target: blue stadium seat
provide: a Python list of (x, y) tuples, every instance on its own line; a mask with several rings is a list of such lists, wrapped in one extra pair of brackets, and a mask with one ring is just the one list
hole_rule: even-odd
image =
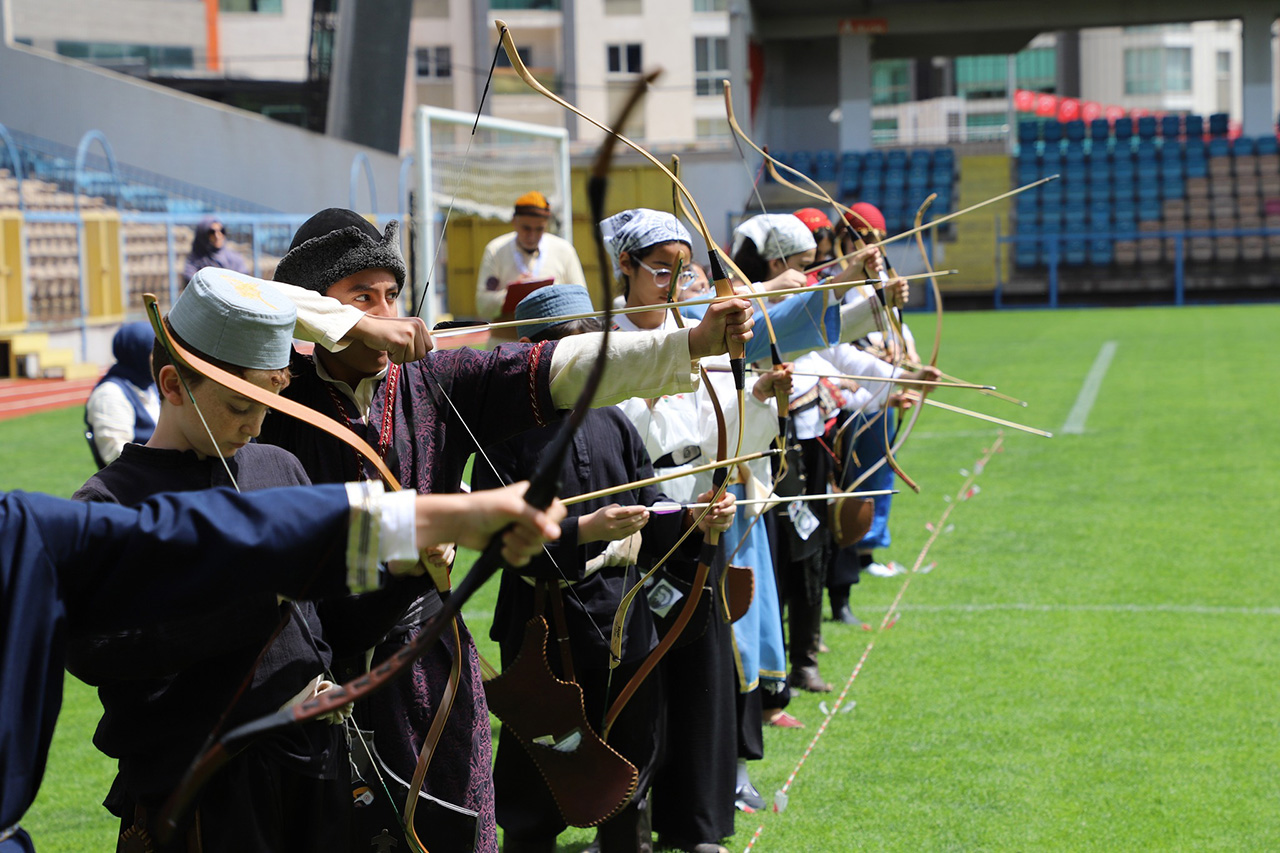
[(1176, 178), (1181, 178), (1184, 173), (1184, 165), (1181, 159), (1166, 159), (1160, 163), (1160, 174), (1163, 179)]
[(893, 149), (886, 152), (885, 159), (886, 166), (889, 168), (899, 168), (905, 171), (907, 164), (907, 152), (900, 149)]
[(1039, 140), (1040, 134), (1040, 122), (1024, 121), (1018, 123), (1018, 141), (1020, 145), (1025, 147), (1034, 145)]
[(1042, 210), (1048, 210), (1063, 203), (1063, 186), (1061, 181), (1054, 181), (1043, 185), (1037, 190), (1040, 194)]
[(860, 187), (860, 173), (855, 170), (842, 170), (840, 174), (838, 185), (838, 194), (842, 196), (849, 196), (856, 195)]
[[(791, 165), (790, 160), (791, 155), (785, 151), (778, 150), (769, 152), (775, 159), (781, 163)], [(766, 169), (765, 174), (765, 182), (773, 182), (774, 180), (771, 174)]]
[(1065, 229), (1068, 238), (1062, 244), (1062, 256), (1064, 263), (1070, 266), (1079, 266), (1085, 263), (1087, 256), (1087, 243), (1083, 236), (1087, 228), (1084, 224), (1074, 225), (1068, 224)]
[(1125, 158), (1114, 161), (1112, 165), (1112, 171), (1113, 179), (1117, 181), (1125, 181), (1130, 183), (1134, 180), (1135, 172), (1135, 167), (1132, 160)]
[(1069, 198), (1063, 209), (1063, 221), (1069, 227), (1073, 225), (1082, 225), (1088, 221), (1088, 209), (1083, 201), (1077, 202)]
[(1155, 116), (1143, 116), (1138, 119), (1137, 124), (1137, 134), (1140, 139), (1153, 139), (1156, 135), (1157, 124)]
[(1061, 173), (1063, 168), (1062, 156), (1057, 150), (1045, 152), (1041, 159), (1040, 170), (1042, 176), (1046, 176)]
[(1161, 201), (1156, 197), (1156, 192), (1154, 187), (1148, 192), (1140, 190), (1140, 198), (1137, 204), (1137, 219), (1143, 222), (1160, 220), (1162, 213)]
[(862, 187), (864, 192), (871, 188), (879, 189), (883, 184), (883, 169), (876, 167), (870, 167), (864, 164), (859, 183)]
[(1114, 242), (1110, 239), (1094, 239), (1089, 242), (1089, 260), (1092, 265), (1097, 266), (1108, 266), (1113, 262), (1114, 256)]
[(912, 165), (907, 172), (907, 187), (923, 187), (929, 185), (930, 181), (930, 174), (927, 166), (918, 166)]
[(1189, 114), (1184, 117), (1184, 133), (1187, 139), (1200, 138), (1204, 136), (1204, 117), (1197, 114)]
[(1127, 142), (1133, 137), (1133, 122), (1131, 118), (1127, 117), (1120, 117), (1114, 123), (1113, 129), (1115, 139), (1119, 142)]
[(918, 149), (911, 151), (908, 157), (908, 167), (911, 168), (923, 167), (927, 170), (931, 165), (932, 161), (932, 155), (930, 149)]
[(840, 156), (840, 167), (841, 171), (850, 170), (858, 170), (861, 168), (863, 155), (859, 152), (855, 151), (843, 151)]
[(1161, 196), (1166, 199), (1185, 197), (1185, 183), (1181, 176), (1174, 176), (1164, 175), (1161, 184)]
[(1037, 219), (1040, 213), (1039, 198), (1035, 192), (1027, 192), (1016, 197), (1014, 206), (1017, 219), (1020, 224), (1024, 221)]
[(1063, 127), (1061, 123), (1055, 120), (1049, 120), (1043, 124), (1043, 138), (1046, 144), (1055, 143), (1059, 142), (1063, 137)]
[(1111, 134), (1110, 122), (1104, 118), (1095, 118), (1090, 123), (1090, 137), (1095, 143), (1105, 143), (1109, 138)]
[(933, 156), (933, 165), (936, 167), (943, 165), (950, 167), (954, 170), (955, 162), (955, 153), (953, 149), (942, 147), (934, 149)]
[(864, 186), (857, 201), (869, 203), (877, 207), (881, 207), (883, 203), (883, 191), (878, 185), (876, 186)]
[(1091, 200), (1088, 205), (1089, 221), (1096, 226), (1099, 223), (1109, 224), (1112, 220), (1113, 214), (1113, 206), (1108, 200)]
[(1152, 159), (1147, 161), (1139, 161), (1135, 168), (1136, 179), (1140, 183), (1147, 181), (1154, 182), (1159, 178), (1160, 172), (1160, 165)]
[(1086, 130), (1085, 123), (1078, 119), (1067, 122), (1064, 129), (1067, 141), (1083, 141), (1086, 137)]
[(934, 216), (937, 216), (952, 212), (952, 194), (951, 190), (948, 186), (947, 188), (936, 189), (937, 197), (930, 209), (930, 213)]
[(1135, 202), (1130, 198), (1128, 199), (1117, 199), (1113, 205), (1113, 220), (1117, 231), (1136, 229), (1137, 209)]
[(1131, 200), (1135, 198), (1136, 185), (1132, 177), (1123, 178), (1117, 176), (1113, 179), (1112, 186), (1112, 196), (1118, 203), (1124, 200)]
[(884, 153), (876, 148), (863, 153), (862, 164), (864, 170), (869, 169), (879, 169), (883, 167), (884, 163)]
[(812, 155), (810, 152), (801, 150), (792, 153), (790, 160), (785, 161), (794, 169), (809, 177), (813, 177), (813, 168)]
[(1161, 136), (1166, 140), (1175, 140), (1181, 135), (1181, 120), (1179, 116), (1175, 115), (1164, 115), (1161, 120)]
[(1208, 164), (1206, 159), (1202, 157), (1196, 158), (1188, 158), (1185, 164), (1185, 177), (1190, 178), (1203, 178), (1208, 176)]
[(1229, 127), (1229, 116), (1225, 113), (1215, 113), (1209, 116), (1208, 126), (1208, 130), (1211, 137), (1217, 137), (1224, 136), (1228, 133)]
[(1066, 183), (1063, 190), (1063, 196), (1065, 201), (1068, 205), (1077, 204), (1083, 207), (1088, 198), (1088, 189), (1086, 184)]
[(929, 183), (936, 189), (943, 186), (950, 186), (954, 181), (954, 172), (950, 166), (939, 166), (935, 163), (929, 174)]
[(1026, 162), (1019, 160), (1016, 169), (1016, 180), (1018, 185), (1023, 185), (1037, 180), (1040, 176), (1040, 165), (1034, 161)]
[(1208, 149), (1208, 156), (1212, 158), (1229, 156), (1231, 152), (1230, 140), (1224, 137), (1213, 137), (1209, 140)]
[(885, 168), (883, 172), (883, 180), (887, 191), (889, 187), (901, 187), (905, 185), (906, 179), (906, 170), (900, 167), (890, 165)]
[(1035, 267), (1040, 264), (1039, 245), (1033, 242), (1026, 242), (1020, 241), (1015, 243), (1014, 254), (1014, 262), (1017, 267), (1026, 269)]
[(826, 182), (835, 182), (837, 175), (837, 159), (834, 151), (828, 150), (821, 150), (815, 153), (813, 164), (815, 180)]
[(1256, 149), (1256, 153), (1260, 155), (1270, 155), (1280, 153), (1280, 147), (1277, 142), (1277, 138), (1275, 134), (1271, 134), (1257, 137), (1255, 143)]

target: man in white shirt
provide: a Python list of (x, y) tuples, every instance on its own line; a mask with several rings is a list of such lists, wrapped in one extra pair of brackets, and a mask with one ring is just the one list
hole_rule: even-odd
[(500, 316), (510, 286), (517, 283), (544, 280), (548, 283), (585, 284), (585, 276), (579, 259), (572, 245), (567, 240), (546, 231), (551, 215), (550, 205), (542, 193), (532, 190), (516, 200), (512, 219), (513, 231), (489, 242), (484, 250), (479, 271), (476, 294), (476, 312), (482, 319), (491, 320)]

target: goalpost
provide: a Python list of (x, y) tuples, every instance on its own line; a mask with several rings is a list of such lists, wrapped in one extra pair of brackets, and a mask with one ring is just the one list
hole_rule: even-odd
[(442, 248), (447, 247), (446, 218), (458, 216), (479, 216), (505, 221), (510, 219), (514, 198), (534, 188), (545, 193), (558, 221), (558, 234), (572, 243), (572, 199), (570, 183), (569, 133), (566, 129), (481, 115), (477, 126), (476, 115), (438, 107), (422, 106), (415, 113), (414, 189), (417, 209), (414, 248), (416, 257), (414, 291), (423, 304), (420, 312), (430, 327), (445, 308), (447, 291), (445, 253)]

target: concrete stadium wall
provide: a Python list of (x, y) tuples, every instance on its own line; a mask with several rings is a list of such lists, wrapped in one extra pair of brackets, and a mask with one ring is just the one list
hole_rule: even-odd
[[(352, 157), (363, 150), (373, 162), (379, 213), (387, 214), (398, 208), (398, 157), (314, 133), (88, 65), (49, 56), (18, 45), (9, 45), (0, 31), (0, 122), (11, 128), (74, 147), (86, 131), (97, 128), (107, 136), (119, 162), (218, 191), (283, 212), (312, 212), (329, 206), (347, 207)], [(357, 199), (363, 208), (368, 198), (362, 177)], [(4, 29), (3, 4), (0, 0), (0, 30)]]

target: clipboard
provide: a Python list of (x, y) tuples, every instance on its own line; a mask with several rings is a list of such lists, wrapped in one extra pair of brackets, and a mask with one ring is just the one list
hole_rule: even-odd
[(554, 283), (555, 278), (543, 278), (521, 281), (517, 281), (509, 283), (506, 290), (506, 295), (501, 310), (501, 314), (507, 317), (513, 317), (516, 306), (530, 293), (540, 288)]

